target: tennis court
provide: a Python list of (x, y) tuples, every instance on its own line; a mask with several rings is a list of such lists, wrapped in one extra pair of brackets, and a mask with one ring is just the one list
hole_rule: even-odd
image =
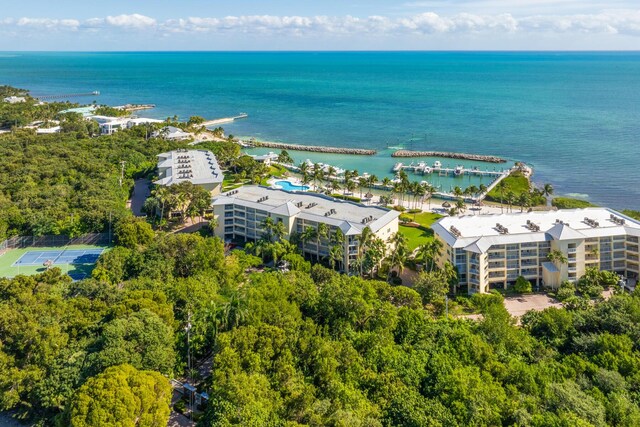
[(33, 247), (21, 249), (13, 249), (6, 252), (0, 256), (0, 277), (14, 277), (21, 274), (28, 275), (40, 273), (46, 270), (45, 263), (50, 262), (51, 266), (58, 267), (75, 280), (80, 280), (89, 276), (95, 265), (99, 257), (107, 248), (102, 246), (82, 245), (75, 245), (64, 247), (41, 247), (37, 248)]
[(43, 265), (46, 261), (51, 261), (52, 265), (73, 264), (95, 264), (105, 248), (98, 248), (96, 249), (76, 249), (54, 250), (30, 250), (22, 255), (12, 266), (26, 266)]

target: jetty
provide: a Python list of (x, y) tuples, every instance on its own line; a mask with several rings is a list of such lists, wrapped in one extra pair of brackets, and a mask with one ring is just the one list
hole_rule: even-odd
[(251, 140), (250, 142), (242, 141), (242, 143), (247, 144), (253, 147), (262, 147), (296, 151), (302, 151), (324, 153), (346, 154), (351, 155), (375, 155), (378, 151), (369, 149), (349, 148), (325, 146), (315, 146), (296, 144)]
[(248, 113), (239, 113), (238, 115), (231, 117), (230, 117), (215, 119), (203, 122), (202, 125), (206, 127), (212, 126), (216, 126), (220, 125), (234, 122), (236, 120), (243, 119), (248, 117)]
[(393, 153), (392, 157), (404, 158), (419, 157), (436, 157), (466, 160), (480, 161), (494, 163), (505, 163), (508, 161), (498, 156), (474, 154), (450, 152), (425, 151), (398, 150)]
[(50, 99), (63, 99), (75, 97), (100, 96), (100, 91), (91, 91), (93, 92), (79, 93), (60, 94), (44, 95), (31, 95), (35, 98), (43, 100)]
[(155, 104), (128, 104), (124, 105), (115, 107), (114, 108), (122, 110), (131, 111), (138, 111), (142, 110), (153, 109), (156, 107)]

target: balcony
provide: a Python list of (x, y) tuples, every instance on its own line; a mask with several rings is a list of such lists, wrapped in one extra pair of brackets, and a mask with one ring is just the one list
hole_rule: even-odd
[(577, 252), (577, 248), (568, 248), (567, 253), (570, 254), (575, 254)]

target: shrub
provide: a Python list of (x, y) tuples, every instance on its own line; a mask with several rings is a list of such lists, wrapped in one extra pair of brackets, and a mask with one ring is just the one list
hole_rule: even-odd
[(531, 282), (526, 279), (522, 276), (519, 276), (516, 280), (514, 287), (514, 290), (519, 293), (531, 293), (532, 291), (532, 286)]
[(560, 209), (572, 209), (592, 207), (597, 206), (585, 200), (576, 199), (565, 197), (557, 197), (552, 200), (552, 205)]
[(174, 411), (181, 414), (184, 414), (186, 410), (186, 405), (185, 401), (181, 399), (176, 402), (173, 407)]
[(575, 296), (575, 286), (572, 282), (564, 281), (560, 286), (560, 287), (556, 293), (556, 299), (562, 302), (566, 301), (570, 298)]

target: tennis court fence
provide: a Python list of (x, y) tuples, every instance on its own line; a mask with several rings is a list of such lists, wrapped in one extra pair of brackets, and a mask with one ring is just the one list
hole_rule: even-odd
[(105, 245), (109, 245), (111, 241), (109, 233), (89, 233), (84, 235), (76, 237), (72, 237), (60, 235), (26, 236), (16, 236), (0, 242), (0, 252), (9, 249), (20, 249), (30, 247), (60, 247), (70, 245), (94, 245), (98, 246)]

